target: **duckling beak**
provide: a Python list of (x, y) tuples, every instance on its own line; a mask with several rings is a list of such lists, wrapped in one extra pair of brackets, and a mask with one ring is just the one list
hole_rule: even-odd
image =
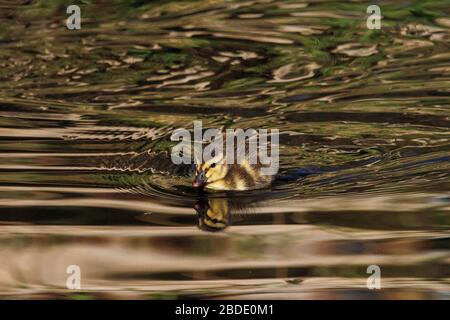
[(204, 186), (206, 181), (204, 171), (200, 171), (202, 172), (198, 173), (194, 180), (192, 184), (195, 187), (202, 187)]

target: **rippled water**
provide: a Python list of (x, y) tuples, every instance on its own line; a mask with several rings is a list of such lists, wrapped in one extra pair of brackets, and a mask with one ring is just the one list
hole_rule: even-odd
[[(65, 24), (67, 0), (0, 2), (0, 298), (64, 297), (77, 299), (92, 298), (402, 298), (449, 299), (450, 66), (450, 4), (446, 1), (381, 1), (382, 30), (367, 30), (366, 2), (239, 1), (115, 1), (115, 6), (83, 0), (81, 30), (67, 30)], [(190, 129), (199, 118), (205, 127), (280, 129), (280, 177), (270, 190), (198, 194), (192, 187), (188, 171), (171, 163), (169, 154), (173, 129), (182, 127)], [(82, 270), (82, 290), (66, 290), (66, 267), (77, 264)], [(374, 263), (382, 269), (382, 290), (368, 290), (366, 268)]]

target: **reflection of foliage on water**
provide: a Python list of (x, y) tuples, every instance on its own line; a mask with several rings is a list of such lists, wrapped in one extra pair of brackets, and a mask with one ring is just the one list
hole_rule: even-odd
[[(448, 99), (432, 93), (447, 88), (446, 81), (408, 82), (412, 72), (407, 70), (410, 55), (433, 53), (428, 63), (416, 57), (416, 64), (425, 66), (414, 71), (422, 77), (439, 77), (445, 67), (446, 7), (442, 1), (416, 1), (408, 6), (383, 4), (383, 29), (370, 31), (365, 27), (366, 4), (333, 2), (299, 4), (295, 2), (251, 3), (235, 5), (231, 2), (185, 1), (115, 1), (114, 6), (88, 1), (74, 2), (82, 7), (84, 23), (79, 33), (65, 30), (62, 21), (68, 1), (56, 1), (35, 1), (30, 4), (9, 9), (8, 16), (18, 18), (14, 23), (1, 18), (5, 39), (25, 38), (23, 43), (8, 42), (0, 51), (3, 61), (0, 89), (3, 97), (20, 96), (26, 99), (64, 100), (78, 105), (52, 107), (56, 113), (69, 109), (102, 126), (128, 127), (130, 134), (123, 137), (139, 139), (146, 137), (138, 128), (157, 128), (161, 131), (151, 138), (163, 138), (150, 146), (156, 152), (169, 149), (167, 134), (173, 127), (189, 127), (193, 119), (200, 118), (210, 127), (224, 125), (228, 127), (279, 127), (282, 131), (301, 133), (299, 137), (285, 135), (287, 143), (282, 142), (284, 166), (296, 167), (313, 163), (327, 165), (385, 153), (402, 145), (398, 140), (408, 137), (408, 145), (418, 144), (417, 139), (429, 139), (426, 130), (399, 124), (387, 125), (362, 121), (358, 123), (301, 122), (302, 111), (394, 111), (445, 115), (445, 110), (435, 106), (448, 103)], [(386, 92), (400, 97), (415, 89), (428, 93), (424, 99), (382, 100), (372, 98)], [(301, 111), (298, 117), (284, 117), (294, 111)], [(435, 66), (435, 73), (427, 70), (429, 64)], [(439, 128), (433, 128), (435, 134), (442, 135)], [(28, 22), (32, 26), (23, 33)], [(74, 134), (79, 140), (85, 136)], [(413, 110), (419, 103), (420, 111)], [(405, 68), (397, 69), (403, 62)]]

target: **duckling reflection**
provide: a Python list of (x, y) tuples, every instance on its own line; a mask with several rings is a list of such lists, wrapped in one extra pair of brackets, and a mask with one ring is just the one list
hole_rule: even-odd
[(224, 230), (226, 228), (230, 225), (231, 219), (229, 201), (229, 199), (225, 198), (201, 198), (195, 205), (194, 207), (197, 212), (198, 218), (198, 226), (201, 230), (213, 232)]
[(231, 225), (236, 217), (242, 221), (249, 219), (258, 203), (267, 199), (267, 193), (257, 194), (252, 193), (244, 195), (236, 192), (218, 193), (204, 193), (202, 192), (194, 206), (198, 217), (198, 226), (201, 230), (213, 232), (224, 230)]

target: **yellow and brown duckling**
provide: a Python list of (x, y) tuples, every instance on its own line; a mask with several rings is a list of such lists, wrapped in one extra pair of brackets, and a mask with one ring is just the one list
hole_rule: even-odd
[(261, 172), (261, 169), (267, 166), (260, 163), (250, 164), (247, 156), (240, 164), (227, 164), (225, 155), (222, 157), (216, 157), (208, 161), (196, 165), (195, 176), (193, 183), (193, 187), (198, 187), (215, 190), (221, 190), (225, 191), (230, 190), (249, 190), (266, 188), (270, 186), (274, 179), (275, 175), (266, 175)]

